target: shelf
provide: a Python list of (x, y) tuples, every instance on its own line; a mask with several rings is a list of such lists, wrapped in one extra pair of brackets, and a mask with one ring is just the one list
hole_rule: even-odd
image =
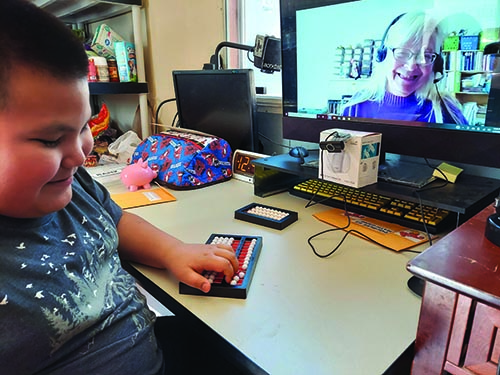
[(138, 95), (141, 124), (141, 134), (144, 138), (150, 134), (148, 104), (147, 100), (148, 88), (145, 76), (142, 30), (142, 16), (141, 12), (142, 4), (142, 0), (29, 0), (34, 4), (57, 17), (63, 22), (79, 28), (87, 28), (88, 24), (100, 22), (113, 17), (129, 13), (131, 14), (131, 18), (133, 33), (133, 42), (135, 45), (136, 52), (138, 83), (121, 83), (93, 82), (89, 83), (89, 90), (91, 95), (103, 95), (110, 94), (114, 95), (129, 94)]
[(466, 95), (481, 95), (488, 96), (489, 94), (485, 92), (476, 91), (478, 92), (470, 91), (460, 91), (455, 93), (455, 94)]
[(135, 83), (133, 82), (128, 83), (106, 82), (89, 82), (90, 95), (118, 94), (148, 94), (148, 84), (144, 82)]
[(66, 23), (76, 24), (100, 21), (104, 19), (120, 15), (131, 11), (131, 5), (142, 6), (142, 0), (109, 0), (105, 1), (97, 0), (30, 0), (36, 5), (51, 13)]

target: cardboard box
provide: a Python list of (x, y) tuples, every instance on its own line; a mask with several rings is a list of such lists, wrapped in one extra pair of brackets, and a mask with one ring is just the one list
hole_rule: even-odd
[(339, 129), (330, 129), (320, 132), (320, 147), (318, 177), (322, 179), (357, 188), (372, 184), (377, 182), (380, 151), (381, 145), (381, 133), (376, 133), (355, 131)]
[(107, 24), (103, 23), (98, 26), (91, 42), (91, 49), (99, 55), (105, 57), (106, 59), (115, 58), (115, 52), (114, 47), (115, 43), (124, 40), (121, 36), (108, 26)]
[(133, 43), (121, 41), (120, 42), (116, 42), (114, 47), (115, 49), (116, 60), (119, 78), (120, 82), (138, 82), (136, 62), (135, 47)]

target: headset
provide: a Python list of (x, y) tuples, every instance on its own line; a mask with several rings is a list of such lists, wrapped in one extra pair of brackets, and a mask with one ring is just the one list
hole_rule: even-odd
[[(378, 62), (384, 61), (387, 55), (387, 46), (385, 45), (388, 33), (390, 29), (394, 24), (398, 22), (399, 19), (403, 17), (406, 13), (402, 13), (395, 18), (393, 20), (386, 29), (383, 35), (381, 40), (381, 44), (376, 52), (375, 60)], [(433, 63), (433, 70), (435, 77), (433, 83), (439, 82), (444, 76), (444, 61), (441, 55), (439, 53)], [(436, 74), (441, 74), (437, 79)]]

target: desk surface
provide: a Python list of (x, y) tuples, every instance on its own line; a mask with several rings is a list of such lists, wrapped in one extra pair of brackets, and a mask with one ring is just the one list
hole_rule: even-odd
[[(133, 266), (176, 301), (177, 308), (181, 305), (218, 333), (258, 365), (271, 374), (382, 374), (415, 338), (421, 300), (405, 286), (410, 274), (406, 269), (406, 263), (416, 254), (410, 253), (398, 253), (383, 249), (351, 235), (334, 255), (325, 259), (316, 258), (306, 241), (309, 236), (331, 227), (313, 218), (312, 214), (329, 208), (321, 205), (304, 208), (306, 201), (283, 193), (265, 198), (253, 196), (253, 185), (234, 180), (192, 191), (172, 191), (178, 201), (134, 209), (132, 211), (186, 242), (205, 242), (212, 233), (259, 235), (263, 237), (263, 246), (247, 300), (185, 295), (178, 294), (178, 282), (167, 272), (139, 265)], [(234, 219), (234, 211), (252, 202), (256, 202), (298, 212), (299, 220), (281, 231)], [(332, 232), (315, 241), (320, 252), (326, 253), (338, 243), (344, 232)]]

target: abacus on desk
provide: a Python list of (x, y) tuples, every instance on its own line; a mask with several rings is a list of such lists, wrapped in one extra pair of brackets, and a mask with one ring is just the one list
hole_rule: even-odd
[(235, 218), (241, 220), (275, 229), (281, 230), (298, 220), (298, 212), (286, 210), (279, 208), (256, 203), (252, 203), (235, 211)]
[(224, 279), (224, 274), (211, 271), (204, 271), (203, 274), (212, 284), (209, 292), (205, 293), (195, 288), (189, 286), (183, 283), (179, 283), (179, 293), (184, 294), (223, 297), (246, 299), (259, 254), (262, 247), (262, 237), (258, 236), (229, 235), (227, 234), (212, 234), (206, 243), (209, 244), (215, 244), (224, 243), (230, 245), (235, 251), (239, 264), (239, 269), (233, 277), (231, 283), (227, 283)]

